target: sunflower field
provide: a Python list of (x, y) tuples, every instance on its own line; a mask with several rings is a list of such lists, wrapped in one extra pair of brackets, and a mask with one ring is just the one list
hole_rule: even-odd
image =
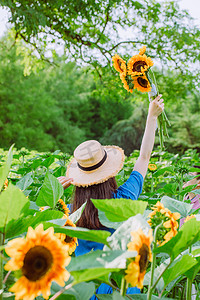
[[(103, 300), (112, 299), (116, 300), (125, 299), (192, 299), (193, 294), (198, 300), (200, 296), (199, 276), (200, 264), (200, 221), (199, 208), (195, 208), (184, 196), (194, 188), (194, 184), (183, 188), (183, 183), (192, 179), (191, 173), (196, 171), (191, 166), (199, 163), (199, 154), (194, 150), (188, 150), (182, 155), (177, 155), (164, 151), (158, 150), (153, 152), (143, 187), (143, 192), (138, 200), (134, 201), (125, 199), (92, 200), (99, 213), (99, 219), (104, 226), (113, 229), (113, 234), (105, 230), (91, 230), (75, 226), (86, 204), (70, 215), (67, 205), (73, 193), (73, 185), (64, 191), (56, 177), (64, 176), (70, 156), (59, 151), (51, 153), (39, 153), (25, 149), (17, 150), (11, 147), (9, 151), (0, 150), (0, 206), (0, 246), (1, 254), (0, 299), (23, 299), (27, 300), (38, 299), (90, 299), (94, 295), (97, 288), (103, 283), (109, 284), (114, 293), (105, 295), (101, 294), (96, 295), (97, 299)], [(103, 250), (99, 250), (75, 257), (74, 251), (80, 239), (101, 243), (105, 244)], [(135, 150), (125, 161), (124, 168), (116, 177), (119, 186), (129, 177), (139, 153)], [(141, 290), (140, 294), (125, 294), (128, 286), (136, 286)], [(200, 194), (197, 188), (194, 193)]]

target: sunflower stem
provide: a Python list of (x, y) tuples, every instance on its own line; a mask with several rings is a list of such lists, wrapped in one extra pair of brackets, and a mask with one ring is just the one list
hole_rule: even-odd
[(165, 149), (164, 148), (163, 136), (162, 123), (160, 116), (159, 115), (157, 119), (158, 127), (158, 131), (160, 143), (161, 150)]
[(154, 189), (154, 183), (153, 185), (154, 181), (153, 174), (151, 174), (151, 193), (153, 193)]
[(121, 296), (125, 296), (126, 294), (126, 281), (124, 276), (123, 275), (121, 282), (120, 294)]
[(158, 230), (162, 225), (162, 223), (160, 224), (155, 228), (153, 241), (152, 245), (153, 243), (153, 248), (152, 252), (153, 252), (152, 256), (152, 260), (150, 277), (150, 281), (148, 289), (147, 298), (147, 300), (151, 300), (153, 291), (154, 289), (153, 284), (154, 276), (154, 272), (156, 264), (156, 253), (154, 251), (155, 247), (156, 249), (157, 237)]
[(181, 177), (179, 183), (179, 201), (183, 201), (183, 195), (182, 197), (181, 193), (183, 189), (183, 175), (181, 172)]
[[(186, 292), (186, 300), (191, 300), (192, 290), (192, 284), (193, 280), (188, 278), (187, 277)], [(190, 255), (192, 251), (192, 247), (190, 245), (189, 250)]]
[(51, 297), (49, 300), (53, 300), (60, 296), (65, 290), (67, 290), (72, 287), (72, 286), (76, 284), (74, 281), (73, 283), (71, 283), (66, 286)]

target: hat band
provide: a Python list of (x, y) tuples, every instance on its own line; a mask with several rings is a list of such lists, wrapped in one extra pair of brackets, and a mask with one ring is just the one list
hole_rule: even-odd
[(100, 162), (92, 166), (88, 167), (84, 167), (82, 166), (77, 162), (78, 167), (82, 170), (85, 171), (90, 171), (94, 170), (98, 168), (104, 163), (107, 158), (107, 152), (104, 150), (105, 153), (104, 156)]

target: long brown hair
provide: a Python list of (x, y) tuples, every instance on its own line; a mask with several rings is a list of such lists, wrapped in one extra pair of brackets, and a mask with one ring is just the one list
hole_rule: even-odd
[(81, 207), (81, 205), (87, 201), (87, 203), (81, 217), (76, 224), (77, 226), (86, 228), (91, 229), (98, 229), (103, 226), (100, 222), (98, 216), (98, 211), (97, 209), (92, 202), (91, 199), (110, 199), (113, 197), (113, 193), (115, 192), (117, 188), (117, 184), (115, 178), (113, 177), (102, 183), (97, 184), (86, 187), (76, 187), (75, 190), (72, 204), (73, 212), (77, 210), (77, 209)]

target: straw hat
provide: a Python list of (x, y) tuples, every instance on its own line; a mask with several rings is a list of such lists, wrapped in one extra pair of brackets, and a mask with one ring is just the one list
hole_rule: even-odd
[(75, 149), (74, 153), (74, 157), (68, 166), (66, 176), (73, 179), (72, 185), (81, 186), (88, 186), (104, 182), (110, 178), (115, 176), (119, 172), (123, 166), (124, 160), (124, 151), (120, 147), (116, 146), (102, 146), (98, 141), (94, 140), (89, 140), (82, 143)]

